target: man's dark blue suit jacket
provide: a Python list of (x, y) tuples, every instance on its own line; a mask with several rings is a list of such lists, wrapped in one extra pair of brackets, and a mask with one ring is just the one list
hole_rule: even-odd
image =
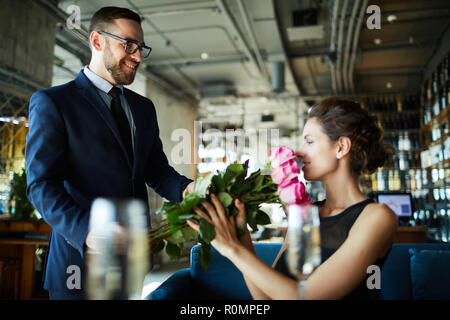
[[(32, 95), (29, 108), (29, 130), (26, 147), (27, 196), (43, 218), (52, 228), (46, 264), (44, 288), (48, 290), (51, 298), (64, 299), (74, 299), (85, 298), (84, 284), (85, 270), (85, 259), (84, 244), (88, 232), (90, 205), (96, 197), (116, 198), (139, 198), (148, 203), (146, 184), (153, 188), (158, 194), (172, 201), (180, 201), (182, 191), (191, 180), (177, 173), (169, 164), (160, 139), (155, 107), (150, 100), (125, 88), (124, 93), (130, 107), (136, 127), (133, 163), (130, 161), (111, 113), (94, 86), (81, 70), (75, 80), (63, 85), (41, 90)], [(67, 278), (73, 274), (67, 272), (67, 268), (71, 265), (79, 266), (82, 272), (82, 288), (70, 290), (67, 286)]]

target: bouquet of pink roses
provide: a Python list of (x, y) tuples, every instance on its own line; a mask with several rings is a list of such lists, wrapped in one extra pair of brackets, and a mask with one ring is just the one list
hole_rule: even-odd
[[(224, 172), (210, 173), (196, 180), (193, 193), (188, 193), (181, 202), (164, 202), (159, 210), (164, 213), (165, 217), (155, 229), (150, 230), (149, 238), (152, 253), (160, 252), (165, 246), (167, 255), (176, 260), (180, 257), (183, 242), (196, 240), (201, 243), (200, 260), (202, 267), (207, 270), (210, 260), (210, 243), (215, 237), (214, 226), (204, 219), (194, 213), (193, 209), (200, 205), (201, 198), (210, 201), (210, 194), (215, 193), (229, 217), (237, 214), (237, 210), (233, 203), (237, 197), (245, 204), (248, 224), (254, 231), (258, 229), (258, 225), (270, 224), (270, 219), (266, 213), (259, 208), (262, 203), (278, 203), (284, 206), (294, 204), (311, 204), (311, 199), (305, 190), (305, 186), (298, 178), (301, 169), (296, 161), (296, 154), (288, 147), (278, 147), (271, 150), (269, 155), (270, 163), (263, 171), (270, 171), (270, 174), (263, 174), (261, 170), (254, 172), (247, 177), (248, 161), (243, 164), (234, 163), (228, 166)], [(201, 229), (198, 234), (185, 223), (190, 219), (198, 220)], [(238, 235), (243, 231), (238, 230)]]
[(269, 155), (272, 171), (271, 176), (274, 183), (278, 185), (278, 194), (282, 202), (287, 205), (296, 204), (312, 204), (312, 201), (306, 192), (304, 183), (299, 180), (298, 176), (300, 173), (300, 169), (295, 153), (290, 148), (284, 147), (280, 147), (276, 148), (272, 148)]

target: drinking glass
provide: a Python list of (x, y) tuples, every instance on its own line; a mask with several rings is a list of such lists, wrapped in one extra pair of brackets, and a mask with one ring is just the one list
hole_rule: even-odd
[(299, 283), (299, 295), (300, 299), (304, 298), (303, 288), (307, 279), (316, 268), (320, 265), (321, 261), (320, 232), (320, 221), (318, 207), (313, 205), (290, 205), (288, 209), (287, 253), (289, 271), (296, 277)]
[(93, 203), (91, 208), (89, 229), (96, 243), (95, 250), (88, 248), (87, 253), (87, 291), (89, 299), (98, 300), (141, 300), (142, 288), (145, 276), (149, 270), (148, 259), (148, 248), (145, 204), (141, 200), (133, 199), (110, 199), (98, 198)]

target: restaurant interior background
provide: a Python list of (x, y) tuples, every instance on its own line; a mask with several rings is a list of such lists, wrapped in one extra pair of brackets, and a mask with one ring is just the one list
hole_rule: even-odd
[[(29, 98), (34, 91), (71, 81), (90, 59), (87, 30), (92, 13), (106, 5), (126, 7), (140, 13), (146, 43), (153, 48), (150, 58), (141, 64), (135, 82), (128, 87), (152, 100), (156, 108), (164, 150), (176, 170), (192, 179), (221, 168), (232, 162), (249, 160), (251, 171), (260, 166), (249, 144), (228, 153), (223, 144), (210, 148), (206, 140), (199, 144), (192, 143), (192, 163), (175, 163), (171, 157), (179, 142), (172, 136), (175, 129), (186, 129), (194, 138), (197, 122), (203, 132), (213, 128), (225, 134), (226, 130), (263, 132), (279, 128), (279, 143), (297, 150), (309, 107), (326, 97), (338, 95), (360, 101), (364, 108), (378, 117), (384, 129), (385, 141), (397, 150), (393, 160), (373, 174), (360, 177), (360, 186), (366, 194), (376, 198), (385, 194), (397, 194), (402, 202), (403, 217), (395, 242), (448, 242), (450, 219), (450, 84), (448, 76), (450, 68), (450, 2), (446, 0), (153, 0), (107, 1), (103, 0), (0, 0), (0, 138), (0, 299), (45, 299), (49, 296), (42, 289), (42, 265), (50, 229), (26, 200), (24, 162)], [(272, 210), (272, 225), (254, 234), (254, 241), (279, 241), (282, 234), (282, 215)], [(162, 252), (156, 259), (156, 271), (161, 270), (166, 278), (174, 269), (164, 268), (172, 263)], [(307, 183), (307, 190), (316, 201), (326, 197), (321, 183)], [(149, 188), (152, 219), (160, 218), (155, 213), (162, 199)], [(161, 283), (149, 276), (148, 284)], [(186, 264), (190, 247), (183, 254)], [(381, 9), (378, 27), (377, 8)]]

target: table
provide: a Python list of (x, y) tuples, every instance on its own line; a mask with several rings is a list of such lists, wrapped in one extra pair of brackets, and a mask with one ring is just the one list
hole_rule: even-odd
[(48, 240), (26, 239), (0, 239), (0, 255), (3, 256), (7, 255), (11, 257), (17, 257), (21, 260), (20, 293), (20, 299), (32, 299), (34, 281), (35, 265), (35, 255), (36, 245), (48, 245)]
[(35, 270), (35, 251), (37, 245), (48, 245), (48, 240), (36, 238), (14, 238), (13, 235), (18, 232), (23, 233), (49, 235), (52, 229), (45, 223), (41, 221), (35, 222), (6, 221), (0, 221), (0, 230), (6, 237), (0, 239), (0, 257), (18, 258), (21, 262), (20, 283), (19, 293), (20, 291), (20, 299), (34, 299), (32, 295), (33, 291)]

